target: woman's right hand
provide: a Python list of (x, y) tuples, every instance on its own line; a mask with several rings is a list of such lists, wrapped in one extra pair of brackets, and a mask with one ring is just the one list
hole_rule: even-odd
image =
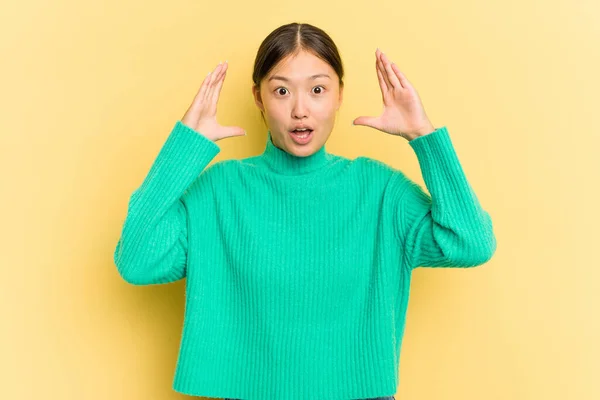
[(218, 124), (216, 117), (217, 104), (226, 73), (228, 64), (226, 63), (221, 63), (209, 74), (205, 78), (199, 90), (192, 103), (181, 120), (181, 122), (214, 142), (224, 138), (238, 136), (244, 136), (246, 133), (243, 128), (231, 126), (225, 127)]

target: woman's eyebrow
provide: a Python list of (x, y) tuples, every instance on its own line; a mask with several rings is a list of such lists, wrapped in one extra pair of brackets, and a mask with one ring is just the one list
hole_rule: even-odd
[[(280, 80), (288, 82), (291, 80), (283, 76), (275, 75), (268, 79), (269, 82), (273, 80)], [(323, 73), (319, 74), (313, 75), (307, 78), (313, 80), (320, 77), (325, 77), (331, 79), (331, 78), (328, 74), (324, 74)]]

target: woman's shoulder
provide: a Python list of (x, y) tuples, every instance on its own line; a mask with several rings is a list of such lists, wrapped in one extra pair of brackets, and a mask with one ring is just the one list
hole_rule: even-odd
[(203, 193), (212, 192), (214, 188), (214, 182), (219, 180), (220, 176), (225, 176), (232, 165), (231, 160), (220, 160), (212, 163), (205, 167), (199, 175), (194, 180), (185, 192), (185, 196), (196, 195)]

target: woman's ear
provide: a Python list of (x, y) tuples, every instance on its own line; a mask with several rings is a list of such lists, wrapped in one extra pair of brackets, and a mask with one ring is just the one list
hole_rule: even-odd
[(264, 112), (264, 108), (260, 92), (260, 87), (255, 86), (257, 85), (252, 85), (252, 92), (254, 99), (255, 103), (259, 109), (263, 112)]

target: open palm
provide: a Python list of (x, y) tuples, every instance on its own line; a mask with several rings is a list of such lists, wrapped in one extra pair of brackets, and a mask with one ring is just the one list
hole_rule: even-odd
[(224, 63), (219, 63), (214, 70), (207, 75), (204, 80), (193, 101), (182, 118), (181, 122), (211, 140), (216, 141), (229, 137), (244, 136), (246, 133), (243, 128), (236, 126), (223, 126), (216, 120), (217, 107), (221, 91), (226, 75), (228, 65), (227, 61)]
[(401, 136), (409, 140), (435, 130), (427, 116), (417, 91), (395, 64), (391, 62), (384, 53), (377, 49), (376, 54), (376, 69), (383, 100), (383, 112), (379, 117), (361, 116), (354, 120), (353, 124), (368, 126), (389, 134)]

